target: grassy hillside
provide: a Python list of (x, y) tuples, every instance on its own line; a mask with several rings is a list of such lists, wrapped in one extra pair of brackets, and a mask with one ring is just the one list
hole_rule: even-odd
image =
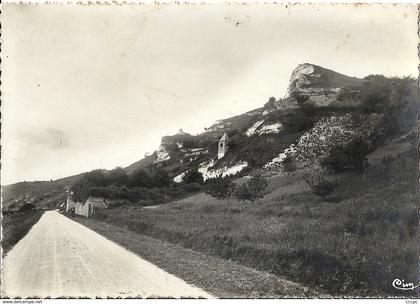
[(363, 175), (352, 172), (337, 175), (338, 187), (329, 195), (323, 198), (313, 194), (301, 176), (277, 176), (270, 179), (269, 193), (260, 201), (254, 203), (242, 202), (232, 199), (220, 200), (201, 194), (151, 209), (121, 206), (116, 210), (104, 210), (97, 214), (97, 219), (127, 228), (134, 232), (147, 235), (220, 257), (233, 260), (252, 267), (285, 276), (294, 281), (319, 288), (332, 294), (384, 296), (399, 293), (390, 286), (393, 278), (416, 276), (417, 246), (415, 239), (416, 227), (416, 207), (419, 197), (416, 191), (415, 150), (402, 152), (386, 173), (381, 165), (373, 166)]
[(3, 210), (17, 210), (25, 204), (30, 203), (36, 206), (36, 208), (51, 209), (60, 207), (66, 200), (66, 191), (82, 174), (72, 176), (52, 181), (44, 181), (22, 182), (4, 186), (2, 186), (2, 202)]

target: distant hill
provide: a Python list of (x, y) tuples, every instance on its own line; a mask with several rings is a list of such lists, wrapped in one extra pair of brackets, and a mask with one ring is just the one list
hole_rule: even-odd
[(59, 208), (66, 200), (66, 192), (70, 187), (73, 182), (83, 175), (81, 174), (76, 175), (52, 181), (46, 181), (20, 182), (10, 185), (2, 186), (2, 204), (4, 209), (9, 210), (16, 210), (26, 203), (34, 204), (37, 208), (48, 209)]

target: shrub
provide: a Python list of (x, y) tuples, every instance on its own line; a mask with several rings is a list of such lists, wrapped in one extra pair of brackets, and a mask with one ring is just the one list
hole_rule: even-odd
[(213, 197), (221, 199), (230, 197), (234, 192), (235, 190), (235, 184), (232, 182), (231, 177), (227, 176), (223, 177), (220, 174), (219, 176), (213, 179), (209, 179), (206, 183), (205, 188), (205, 192)]
[(361, 97), (360, 94), (360, 89), (351, 87), (345, 87), (344, 89), (343, 87), (339, 93), (338, 98), (339, 101), (346, 101), (355, 102), (359, 101)]
[(19, 210), (17, 211), (21, 212), (25, 212), (29, 210), (33, 209), (36, 207), (31, 203), (27, 203), (23, 205), (19, 208)]
[(335, 183), (326, 178), (326, 173), (324, 172), (319, 168), (314, 166), (315, 167), (310, 168), (306, 171), (306, 175), (304, 176), (304, 180), (310, 187), (315, 194), (321, 196), (325, 196), (327, 195), (333, 191), (335, 187)]
[(368, 165), (366, 157), (369, 151), (369, 146), (363, 136), (356, 136), (352, 141), (345, 146), (344, 151), (347, 155), (348, 157), (349, 165), (359, 171), (363, 172), (364, 170), (367, 166)]
[(293, 128), (299, 131), (304, 131), (310, 129), (314, 124), (313, 116), (312, 118), (303, 111), (299, 109), (293, 112), (287, 114), (283, 116), (282, 121), (283, 124), (288, 127)]
[(275, 97), (270, 97), (268, 101), (264, 106), (264, 108), (273, 108), (275, 107), (275, 103), (276, 101)]
[(191, 149), (195, 147), (196, 144), (195, 144), (194, 140), (185, 140), (184, 142), (183, 140), (182, 146), (183, 144), (183, 148), (187, 149)]
[(305, 102), (309, 100), (309, 96), (300, 94), (299, 92), (293, 92), (292, 95), (292, 97), (296, 99), (297, 103), (301, 105), (305, 103)]
[(327, 157), (320, 162), (324, 167), (337, 173), (342, 172), (346, 170), (353, 169), (363, 172), (368, 165), (366, 156), (369, 151), (369, 144), (362, 135), (357, 135), (349, 142), (343, 146), (339, 146), (332, 148)]
[(198, 172), (197, 168), (193, 168), (195, 169), (190, 170), (185, 174), (184, 178), (184, 182), (188, 184), (190, 183), (194, 183), (203, 184), (204, 182), (203, 176), (202, 173)]
[(282, 163), (284, 171), (289, 173), (292, 172), (296, 171), (297, 166), (296, 165), (295, 161), (292, 156), (288, 154), (285, 159), (284, 159)]
[(333, 147), (326, 158), (321, 161), (322, 165), (326, 168), (336, 173), (344, 172), (348, 164), (348, 157), (345, 153), (343, 149), (343, 147)]
[(130, 177), (130, 186), (135, 187), (139, 187), (150, 188), (157, 187), (159, 188), (168, 186), (170, 183), (170, 178), (167, 172), (162, 168), (155, 168), (147, 171), (144, 169), (139, 169), (133, 172), (133, 173)]
[(194, 193), (198, 192), (202, 190), (202, 185), (198, 183), (189, 183), (187, 184), (186, 184), (182, 187), (183, 191), (187, 192), (188, 193)]
[(252, 177), (249, 181), (241, 185), (236, 189), (234, 195), (240, 200), (249, 200), (253, 202), (256, 200), (263, 198), (264, 194), (264, 190), (267, 188), (268, 184), (267, 180), (260, 175), (255, 175), (257, 176)]

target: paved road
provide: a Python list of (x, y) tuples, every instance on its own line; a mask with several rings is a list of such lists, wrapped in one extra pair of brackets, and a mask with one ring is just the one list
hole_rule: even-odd
[(169, 297), (211, 297), (211, 295), (166, 272), (93, 231), (77, 223), (54, 211), (47, 211), (30, 231), (9, 253), (6, 257), (3, 264), (2, 281), (4, 282), (2, 294), (11, 297), (64, 297), (146, 297), (150, 296)]

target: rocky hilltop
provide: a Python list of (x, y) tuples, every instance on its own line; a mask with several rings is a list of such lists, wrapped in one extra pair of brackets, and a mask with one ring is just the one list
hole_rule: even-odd
[[(158, 151), (151, 156), (153, 163), (158, 164), (170, 171), (174, 181), (181, 182), (184, 175), (192, 168), (197, 168), (203, 175), (205, 179), (212, 178), (221, 174), (225, 175), (248, 172), (260, 167), (267, 171), (282, 171), (282, 161), (289, 155), (298, 159), (298, 163), (311, 162), (326, 155), (336, 146), (345, 145), (361, 133), (373, 143), (382, 132), (384, 121), (381, 111), (372, 112), (363, 108), (364, 97), (362, 91), (377, 84), (384, 85), (384, 78), (363, 79), (352, 77), (312, 64), (305, 63), (299, 65), (293, 70), (285, 97), (281, 98), (270, 97), (268, 101), (263, 107), (226, 119), (218, 121), (201, 134), (193, 136), (184, 132), (164, 137)], [(217, 160), (217, 141), (226, 132), (230, 139), (228, 153), (221, 159)], [(148, 159), (132, 165), (129, 170), (142, 167)], [(365, 112), (356, 119), (354, 113)]]
[(357, 88), (362, 86), (365, 80), (354, 77), (350, 77), (328, 69), (315, 65), (307, 63), (299, 64), (292, 73), (287, 91), (286, 97), (291, 97), (295, 94), (304, 95), (316, 95), (330, 93), (338, 93), (341, 89), (351, 87)]
[(363, 84), (365, 80), (354, 77), (350, 77), (322, 67), (308, 63), (304, 63), (297, 66), (297, 67), (292, 73), (287, 91), (286, 98), (296, 97), (306, 101), (311, 102), (318, 106), (327, 106), (337, 101), (337, 97), (343, 88), (359, 89)]

